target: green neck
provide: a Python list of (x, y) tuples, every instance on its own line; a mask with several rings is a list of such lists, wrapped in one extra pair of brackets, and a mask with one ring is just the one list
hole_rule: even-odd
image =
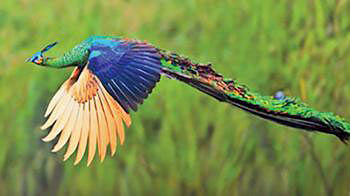
[(44, 61), (42, 65), (43, 66), (45, 66), (55, 68), (61, 68), (73, 66), (78, 66), (86, 64), (88, 57), (89, 53), (88, 48), (88, 44), (83, 42), (83, 43), (75, 47), (71, 50), (63, 54), (62, 56), (58, 57), (50, 58), (52, 57), (44, 57)]
[(90, 36), (90, 37), (78, 45), (68, 52), (65, 53), (61, 56), (56, 58), (44, 57), (44, 62), (40, 65), (44, 66), (56, 68), (61, 68), (73, 66), (79, 66), (84, 65), (88, 62), (89, 49), (91, 45), (91, 43), (97, 39), (114, 39), (118, 40), (122, 37), (116, 36)]

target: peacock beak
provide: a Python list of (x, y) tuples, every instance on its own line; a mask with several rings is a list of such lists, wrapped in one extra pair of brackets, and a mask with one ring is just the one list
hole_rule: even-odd
[(30, 58), (28, 58), (24, 61), (27, 62), (31, 62), (31, 56)]

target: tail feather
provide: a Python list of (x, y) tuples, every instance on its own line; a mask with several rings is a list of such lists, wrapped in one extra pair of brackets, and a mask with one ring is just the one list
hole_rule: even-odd
[(328, 112), (320, 112), (308, 106), (295, 98), (286, 97), (282, 99), (276, 99), (271, 96), (263, 96), (257, 93), (251, 91), (244, 85), (240, 84), (235, 81), (226, 79), (212, 68), (210, 64), (196, 64), (185, 58), (173, 53), (169, 53), (165, 51), (159, 51), (162, 56), (162, 71), (165, 76), (179, 80), (209, 95), (222, 102), (226, 102), (243, 110), (260, 117), (280, 124), (300, 129), (311, 131), (317, 131), (337, 136), (342, 142), (346, 143), (350, 137), (350, 124), (340, 117)]

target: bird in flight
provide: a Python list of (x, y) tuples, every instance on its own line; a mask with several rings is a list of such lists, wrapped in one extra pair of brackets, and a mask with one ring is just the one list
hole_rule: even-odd
[(316, 131), (334, 135), (346, 144), (350, 135), (350, 124), (340, 117), (329, 112), (320, 112), (308, 106), (297, 98), (287, 97), (282, 92), (278, 92), (273, 96), (264, 96), (257, 93), (235, 80), (225, 78), (213, 69), (211, 64), (204, 64), (196, 63), (183, 56), (157, 48), (145, 42), (113, 36), (91, 36), (60, 57), (47, 57), (43, 54), (55, 46), (57, 42), (50, 44), (27, 60), (28, 61), (44, 67), (59, 68), (74, 67), (73, 73), (61, 86), (50, 102), (45, 114), (48, 119), (40, 129), (52, 128), (43, 141), (49, 142), (59, 137), (58, 141), (53, 148), (53, 153), (58, 151), (68, 144), (64, 159), (65, 161), (76, 151), (76, 158), (74, 164), (79, 164), (88, 148), (87, 166), (91, 164), (97, 149), (100, 160), (104, 161), (109, 146), (112, 157), (116, 153), (117, 139), (122, 146), (125, 138), (124, 125), (128, 127), (131, 125), (130, 111), (137, 111), (138, 107), (148, 96), (162, 75), (183, 82), (211, 96), (219, 101), (228, 103), (250, 113), (265, 119), (287, 126), (310, 131)]

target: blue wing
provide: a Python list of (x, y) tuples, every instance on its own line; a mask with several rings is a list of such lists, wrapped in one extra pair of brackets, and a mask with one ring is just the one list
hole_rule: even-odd
[(137, 105), (143, 103), (143, 101), (151, 92), (160, 78), (161, 63), (160, 61), (161, 57), (156, 48), (146, 43), (133, 40), (115, 40), (102, 39), (93, 41), (90, 51), (88, 68), (98, 77), (107, 91), (123, 108), (128, 113), (130, 108), (135, 111), (137, 110)]

